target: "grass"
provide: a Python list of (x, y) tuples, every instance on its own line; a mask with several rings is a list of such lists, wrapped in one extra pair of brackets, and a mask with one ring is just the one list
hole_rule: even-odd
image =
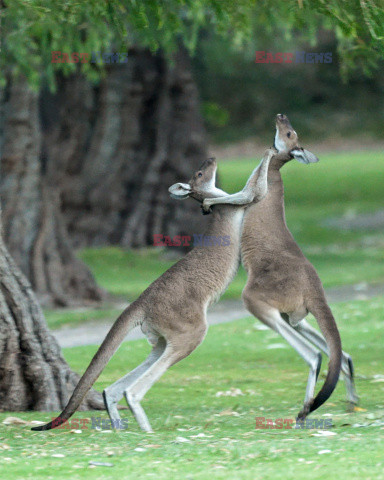
[(63, 308), (65, 309), (47, 310), (44, 312), (48, 325), (50, 329), (58, 329), (64, 327), (73, 327), (83, 323), (106, 320), (116, 319), (119, 314), (121, 313), (122, 309), (112, 308), (86, 309), (70, 310)]
[[(306, 166), (293, 161), (284, 167), (282, 171), (285, 188), (285, 198), (287, 223), (296, 240), (317, 270), (325, 287), (364, 282), (384, 282), (384, 243), (382, 231), (345, 231), (327, 227), (326, 220), (333, 217), (351, 216), (359, 213), (372, 212), (383, 209), (383, 198), (384, 152), (367, 151), (352, 153), (334, 153), (324, 154), (318, 164)], [(220, 170), (223, 188), (230, 192), (238, 191), (244, 184), (244, 180), (255, 165), (255, 159), (236, 159), (221, 163)]]
[(81, 259), (90, 266), (95, 277), (98, 283), (112, 294), (125, 297), (132, 300), (139, 296), (146, 287), (176, 262), (173, 260), (168, 260), (164, 258), (164, 249), (159, 249), (155, 247), (135, 250), (124, 250), (118, 247), (107, 247), (96, 249), (84, 249), (80, 254)]
[[(351, 354), (355, 362), (357, 390), (361, 398), (360, 410), (351, 414), (345, 412), (345, 389), (341, 381), (331, 399), (311, 417), (318, 419), (333, 418), (333, 436), (323, 436), (316, 430), (271, 430), (255, 429), (255, 417), (278, 418), (293, 418), (300, 408), (306, 384), (307, 368), (295, 352), (272, 331), (258, 329), (259, 324), (250, 318), (240, 321), (211, 327), (203, 344), (189, 357), (173, 367), (150, 391), (142, 403), (156, 432), (151, 435), (141, 432), (127, 410), (121, 413), (129, 422), (129, 430), (118, 432), (87, 430), (77, 433), (66, 430), (55, 430), (48, 432), (31, 432), (28, 426), (2, 425), (0, 436), (0, 468), (11, 479), (103, 479), (128, 478), (245, 479), (305, 479), (344, 478), (347, 474), (357, 478), (383, 480), (384, 418), (384, 373), (382, 359), (382, 339), (384, 298), (333, 305), (333, 310), (338, 320), (345, 350)], [(123, 343), (95, 385), (101, 390), (141, 362), (150, 349), (145, 340)], [(96, 350), (95, 346), (65, 349), (64, 355), (74, 369), (82, 373)], [(0, 423), (11, 414), (26, 420), (48, 420), (52, 414), (32, 413), (0, 413)], [(244, 395), (232, 396), (217, 396), (217, 392), (224, 392), (239, 389)], [(112, 463), (114, 467), (90, 466), (89, 461)], [(90, 418), (91, 412), (79, 412), (75, 418)], [(91, 414), (106, 418), (105, 411)], [(325, 380), (323, 371), (319, 380)]]
[[(334, 153), (321, 156), (321, 160), (318, 164), (305, 166), (295, 161), (290, 162), (282, 171), (285, 185), (286, 211), (288, 225), (300, 246), (314, 265), (326, 287), (365, 282), (384, 282), (384, 242), (382, 232), (352, 231), (343, 231), (330, 228), (324, 225), (327, 218), (378, 210), (383, 208), (382, 180), (384, 172), (384, 153), (371, 151), (354, 153)], [(80, 256), (91, 268), (99, 284), (111, 293), (132, 301), (154, 280), (175, 262), (165, 258), (163, 250), (157, 248), (128, 251), (115, 247), (96, 249), (86, 249), (80, 252)], [(239, 159), (224, 161), (219, 164), (219, 174), (223, 188), (230, 193), (240, 190), (259, 159)], [(75, 311), (47, 312), (47, 321), (52, 329), (65, 324), (75, 324), (90, 320), (115, 318), (118, 312), (116, 309), (104, 308), (100, 310), (85, 312)], [(223, 298), (239, 298), (246, 281), (246, 272), (241, 268), (237, 276), (226, 292)]]
[[(368, 236), (366, 231), (342, 231), (328, 228), (322, 224), (327, 218), (337, 216), (350, 215), (383, 209), (382, 194), (382, 176), (384, 172), (384, 152), (367, 151), (352, 153), (331, 153), (322, 155), (319, 163), (307, 166), (301, 164), (293, 160), (282, 169), (282, 174), (285, 187), (285, 198), (287, 222), (298, 243), (305, 249), (312, 246), (324, 247), (336, 244), (350, 244), (355, 246)], [(220, 163), (219, 171), (224, 189), (231, 193), (242, 188), (247, 177), (257, 163), (255, 159), (236, 159)]]

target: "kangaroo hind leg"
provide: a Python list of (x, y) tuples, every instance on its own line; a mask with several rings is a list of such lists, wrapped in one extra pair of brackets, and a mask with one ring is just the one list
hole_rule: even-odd
[(193, 322), (188, 329), (181, 332), (171, 331), (167, 336), (165, 349), (158, 359), (153, 363), (132, 382), (131, 382), (124, 392), (128, 405), (139, 425), (145, 432), (152, 432), (151, 426), (143, 408), (140, 403), (144, 396), (155, 382), (173, 365), (187, 356), (200, 344), (204, 337), (207, 330), (206, 321), (199, 323)]
[[(347, 392), (347, 400), (349, 404), (349, 408), (352, 409), (359, 403), (359, 398), (356, 391), (354, 380), (354, 370), (352, 358), (349, 354), (343, 351), (342, 358), (341, 370), (343, 374)], [(322, 335), (305, 320), (303, 320), (294, 328), (317, 347), (321, 349), (328, 357), (329, 355), (328, 347), (325, 340)]]
[(309, 372), (305, 396), (305, 403), (309, 402), (313, 397), (317, 379), (320, 371), (322, 358), (320, 352), (304, 338), (288, 323), (283, 319), (280, 313), (277, 309), (273, 308), (266, 303), (254, 298), (254, 296), (245, 290), (243, 293), (243, 299), (247, 309), (257, 318), (279, 334), (291, 345), (309, 366)]
[(120, 418), (117, 406), (119, 401), (123, 398), (124, 392), (128, 387), (157, 361), (164, 352), (166, 345), (164, 338), (159, 337), (157, 342), (153, 347), (151, 352), (145, 361), (133, 370), (105, 389), (103, 393), (104, 401), (105, 405), (113, 426), (117, 428)]

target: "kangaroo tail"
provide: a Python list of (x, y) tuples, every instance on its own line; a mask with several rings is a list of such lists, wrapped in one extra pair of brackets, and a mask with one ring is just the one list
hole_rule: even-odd
[(59, 416), (47, 424), (34, 427), (31, 430), (38, 431), (48, 430), (59, 426), (71, 417), (78, 408), (85, 396), (91, 388), (98, 377), (118, 348), (128, 332), (136, 326), (140, 321), (142, 314), (133, 303), (123, 312), (113, 325), (92, 360), (76, 387), (67, 405)]
[(331, 395), (335, 388), (339, 378), (342, 358), (342, 347), (339, 332), (334, 318), (330, 308), (325, 301), (318, 305), (313, 305), (309, 310), (315, 317), (328, 346), (329, 352), (329, 356), (328, 373), (325, 381), (322, 387), (314, 399), (309, 402), (298, 415), (298, 419), (302, 420), (309, 414), (321, 406)]

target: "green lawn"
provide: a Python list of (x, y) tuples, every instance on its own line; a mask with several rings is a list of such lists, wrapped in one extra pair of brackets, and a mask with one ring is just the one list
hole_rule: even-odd
[[(285, 183), (286, 199), (286, 209), (288, 225), (302, 249), (316, 267), (325, 287), (364, 282), (384, 282), (384, 237), (382, 231), (371, 232), (363, 231), (341, 231), (324, 226), (324, 221), (328, 218), (362, 212), (375, 211), (384, 208), (384, 192), (383, 188), (384, 170), (384, 152), (337, 153), (322, 155), (319, 163), (307, 166), (294, 161), (285, 166), (282, 171)], [(99, 284), (111, 293), (132, 301), (155, 279), (174, 262), (164, 259), (164, 250), (156, 248), (133, 251), (125, 251), (119, 248), (110, 247), (98, 249), (84, 249), (79, 255), (91, 268)], [(231, 193), (241, 189), (259, 159), (234, 159), (223, 161), (219, 164), (219, 173), (223, 188)], [(105, 318), (114, 318), (118, 312), (107, 307), (102, 310), (83, 312), (47, 312), (47, 320), (51, 327), (66, 324), (74, 324), (92, 319)], [(246, 281), (246, 274), (241, 268), (239, 273), (225, 294), (223, 298), (239, 298)]]
[(64, 327), (75, 326), (84, 323), (106, 320), (115, 320), (122, 311), (122, 309), (110, 308), (107, 306), (96, 309), (89, 309), (69, 310), (64, 308), (55, 310), (45, 310), (45, 317), (50, 329), (57, 329)]
[[(384, 479), (384, 412), (383, 322), (384, 298), (367, 301), (357, 301), (332, 306), (341, 330), (344, 348), (354, 357), (357, 388), (361, 399), (360, 410), (351, 414), (345, 412), (345, 389), (341, 381), (333, 397), (311, 417), (318, 419), (333, 418), (333, 436), (324, 436), (316, 430), (269, 430), (255, 429), (255, 417), (278, 418), (293, 418), (300, 408), (306, 384), (307, 368), (295, 352), (271, 331), (259, 330), (253, 318), (211, 327), (204, 342), (192, 355), (175, 366), (152, 388), (142, 402), (155, 430), (153, 435), (140, 432), (128, 410), (121, 413), (129, 420), (129, 430), (120, 432), (85, 430), (79, 433), (62, 430), (46, 432), (31, 432), (28, 426), (2, 425), (0, 436), (0, 468), (8, 478), (27, 479), (114, 479), (118, 478), (197, 479), (305, 479), (344, 478), (349, 475), (357, 479)], [(140, 363), (150, 349), (145, 340), (124, 343), (97, 382), (96, 388), (101, 389)], [(97, 348), (93, 347), (65, 349), (64, 355), (74, 369), (82, 373)], [(25, 420), (48, 420), (52, 415), (40, 413), (11, 413)], [(243, 395), (217, 396), (217, 392), (227, 392), (238, 388)], [(112, 463), (112, 467), (90, 466), (89, 461)], [(89, 417), (91, 412), (80, 412), (75, 418)], [(0, 413), (0, 423), (11, 414)], [(92, 413), (107, 419), (105, 412)], [(324, 381), (324, 370), (319, 380)]]
[[(384, 208), (384, 193), (383, 189), (384, 169), (384, 152), (367, 151), (352, 153), (330, 153), (321, 155), (319, 164), (305, 165), (293, 160), (282, 168), (282, 172), (285, 188), (285, 195), (286, 213), (288, 225), (298, 242), (304, 249), (315, 246), (322, 247), (338, 244), (344, 247), (361, 247), (363, 240), (367, 238), (367, 232), (345, 232), (324, 227), (322, 223), (325, 219), (332, 217), (379, 210)], [(235, 159), (223, 162), (219, 166), (219, 173), (224, 189), (231, 193), (242, 188), (247, 177), (259, 160), (251, 159)], [(378, 241), (380, 246), (384, 248), (381, 232), (372, 233), (368, 235)]]
[[(324, 222), (329, 218), (354, 215), (359, 213), (372, 212), (384, 209), (384, 152), (367, 151), (352, 153), (332, 153), (321, 155), (319, 163), (305, 166), (293, 160), (282, 169), (282, 173), (285, 186), (285, 198), (287, 223), (297, 242), (314, 265), (326, 287), (363, 282), (384, 282), (384, 240), (383, 231), (345, 231), (325, 227)], [(231, 193), (241, 189), (247, 176), (256, 163), (253, 159), (236, 159), (221, 163), (219, 170), (224, 189)]]

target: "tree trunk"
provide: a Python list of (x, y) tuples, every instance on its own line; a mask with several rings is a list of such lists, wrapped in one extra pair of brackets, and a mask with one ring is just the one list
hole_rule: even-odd
[(154, 55), (143, 49), (130, 50), (128, 64), (110, 66), (106, 76), (96, 89), (79, 75), (63, 80), (56, 96), (45, 95), (43, 101), (45, 136), (45, 150), (49, 160), (48, 164), (60, 178), (59, 182), (62, 193), (62, 211), (65, 217), (69, 233), (77, 246), (113, 244), (135, 247), (153, 244), (153, 234), (186, 235), (200, 232), (200, 212), (193, 202), (180, 203), (169, 198), (168, 187), (176, 181), (186, 181), (206, 157), (206, 141), (199, 111), (197, 90), (191, 75), (188, 56), (183, 50), (178, 51), (173, 67), (160, 54)]
[[(41, 310), (30, 284), (18, 268), (8, 252), (0, 235), (0, 390), (0, 409), (10, 411), (22, 411), (29, 410), (52, 411), (61, 410), (66, 404), (80, 377), (72, 371), (61, 355), (58, 343), (48, 330)], [(82, 410), (103, 409), (101, 394), (92, 390), (82, 405)]]
[(61, 306), (100, 302), (103, 293), (97, 286), (88, 268), (75, 257), (60, 211), (60, 194), (56, 181), (47, 171), (47, 159), (42, 156), (42, 139), (40, 123), (38, 94), (29, 88), (25, 79), (21, 79), (10, 84), (7, 101), (5, 105), (5, 114), (1, 161), (2, 173), (0, 183), (2, 201), (4, 206), (3, 219), (5, 242), (17, 264), (30, 281), (40, 300), (46, 305), (57, 305)]

